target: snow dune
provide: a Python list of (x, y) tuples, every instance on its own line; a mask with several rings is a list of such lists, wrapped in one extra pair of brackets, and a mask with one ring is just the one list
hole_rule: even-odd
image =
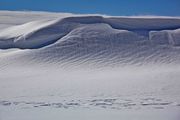
[[(37, 61), (46, 62), (50, 64), (72, 65), (77, 65), (92, 64), (96, 66), (98, 65), (102, 66), (111, 65), (115, 66), (119, 65), (138, 64), (151, 64), (155, 63), (162, 64), (176, 64), (180, 59), (179, 51), (180, 39), (179, 40), (180, 34), (180, 18), (176, 17), (149, 17), (111, 17), (107, 16), (87, 15), (74, 15), (66, 17), (57, 19), (46, 20), (48, 19), (34, 21), (30, 22), (20, 25), (9, 27), (0, 31), (0, 48), (3, 49), (17, 48), (24, 49), (36, 49), (34, 50), (23, 50), (15, 55), (13, 56), (4, 57), (3, 59), (12, 59), (14, 65), (19, 61), (28, 61), (32, 62), (37, 63)], [(14, 61), (14, 58), (19, 59), (19, 60)]]
[[(104, 26), (101, 24), (107, 25), (109, 25), (109, 32), (111, 32), (121, 30), (125, 30), (128, 31), (120, 34), (122, 35), (118, 35), (117, 36), (118, 32), (116, 32), (110, 37), (118, 39), (122, 37), (124, 42), (128, 42), (133, 41), (133, 39), (141, 40), (149, 39), (151, 42), (151, 38), (156, 43), (162, 43), (155, 40), (158, 36), (162, 37), (162, 39), (158, 41), (165, 41), (168, 39), (168, 44), (173, 45), (179, 45), (179, 41), (178, 37), (180, 33), (179, 34), (179, 30), (175, 30), (180, 27), (180, 19), (176, 18), (110, 18), (112, 17), (105, 18), (101, 16), (78, 16), (76, 17), (69, 17), (57, 20), (53, 20), (49, 21), (45, 20), (37, 21), (26, 23), (22, 25), (15, 26), (5, 29), (0, 32), (0, 48), (21, 48), (25, 49), (38, 48), (43, 47), (49, 44), (51, 44), (57, 41), (61, 41), (61, 38), (65, 36), (68, 37), (68, 33), (78, 30), (78, 28), (84, 27), (92, 24), (96, 24), (100, 24), (102, 28), (102, 30)], [(161, 31), (168, 30), (167, 33), (169, 37), (165, 34), (162, 34), (165, 32), (161, 32)], [(88, 27), (89, 31), (93, 29), (93, 25), (92, 25), (92, 29), (90, 26)], [(123, 37), (123, 35), (128, 35), (129, 37), (127, 41), (127, 37)], [(101, 31), (101, 35), (105, 32)], [(152, 31), (157, 31), (156, 34)], [(166, 37), (166, 38), (167, 39), (163, 39), (163, 37)], [(143, 37), (148, 37), (143, 39), (142, 39)], [(134, 34), (134, 36), (131, 35)]]

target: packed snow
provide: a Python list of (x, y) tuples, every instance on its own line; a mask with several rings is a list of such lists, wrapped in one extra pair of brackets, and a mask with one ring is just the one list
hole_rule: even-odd
[(180, 17), (150, 16), (121, 16), (117, 17), (102, 15), (81, 15), (66, 13), (32, 12), (4, 11), (0, 11), (0, 120), (47, 120), (51, 119), (80, 120), (117, 120), (121, 119), (126, 120), (180, 120), (180, 73)]

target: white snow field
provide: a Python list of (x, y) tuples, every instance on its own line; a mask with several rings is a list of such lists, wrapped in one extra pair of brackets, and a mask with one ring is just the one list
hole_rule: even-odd
[(0, 11), (0, 120), (95, 120), (180, 120), (180, 17), (150, 16), (121, 16), (117, 17), (102, 15), (79, 15), (67, 13), (34, 12), (26, 11), (22, 12), (18, 11)]

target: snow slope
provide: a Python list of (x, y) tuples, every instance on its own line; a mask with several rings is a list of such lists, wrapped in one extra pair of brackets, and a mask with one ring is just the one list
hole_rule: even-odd
[(121, 118), (125, 120), (179, 120), (180, 116), (180, 88), (179, 90), (180, 83), (179, 79), (180, 65), (180, 17), (146, 16), (137, 16), (129, 17), (125, 16), (117, 17), (101, 15), (78, 15), (66, 13), (28, 12), (0, 11), (0, 119), (5, 120), (22, 120), (26, 119), (30, 120), (61, 119), (71, 120), (78, 119), (117, 120)]

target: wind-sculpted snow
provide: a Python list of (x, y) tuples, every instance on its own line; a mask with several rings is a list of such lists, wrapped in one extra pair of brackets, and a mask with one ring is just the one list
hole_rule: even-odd
[[(179, 30), (174, 30), (180, 28), (180, 19), (176, 18), (119, 18), (106, 18), (99, 16), (80, 16), (78, 17), (69, 17), (57, 20), (53, 20), (49, 21), (45, 20), (37, 21), (30, 22), (22, 25), (15, 26), (5, 29), (0, 32), (0, 49), (11, 48), (21, 48), (25, 49), (40, 48), (61, 40), (64, 36), (68, 38), (69, 33), (77, 31), (83, 27), (90, 25), (85, 31), (91, 31), (95, 27), (92, 25), (98, 25), (96, 26), (104, 28), (103, 24), (109, 26), (109, 31), (98, 31), (97, 29), (98, 34), (94, 35), (102, 39), (107, 39), (107, 36), (105, 38), (104, 34), (109, 33), (113, 33), (108, 39), (114, 39), (114, 41), (128, 42), (134, 41), (134, 39), (139, 40), (147, 40), (152, 39), (153, 43), (167, 43), (171, 45), (179, 45)], [(82, 36), (87, 34), (83, 31), (81, 32)], [(161, 37), (157, 40), (154, 40), (158, 37)], [(127, 32), (120, 32), (122, 30)], [(76, 36), (83, 38), (81, 36)], [(91, 37), (91, 34), (88, 36)], [(158, 32), (151, 32), (156, 31)], [(99, 38), (96, 39), (99, 40)], [(167, 35), (166, 33), (167, 30)], [(119, 29), (119, 33), (118, 32)]]
[(8, 56), (8, 59), (20, 59), (23, 61), (38, 61), (52, 63), (61, 63), (71, 65), (71, 63), (76, 65), (81, 64), (88, 63), (88, 64), (92, 63), (96, 65), (102, 63), (103, 65), (112, 64), (116, 65), (119, 64), (135, 64), (158, 63), (177, 63), (180, 59), (180, 55), (178, 54), (180, 50), (179, 46), (180, 44), (180, 19), (171, 17), (164, 18), (158, 17), (154, 18), (118, 17), (87, 16), (74, 16), (72, 17), (68, 17), (60, 19), (48, 20), (41, 20), (29, 22), (24, 24), (11, 27), (1, 30), (0, 35), (0, 48), (3, 49), (15, 48), (26, 49), (34, 49), (29, 51), (23, 50), (14, 56)]
[(180, 44), (180, 29), (175, 29), (177, 30), (169, 30), (155, 31), (151, 31), (149, 34), (151, 42), (155, 43), (156, 44), (170, 44), (175, 46), (179, 46)]

